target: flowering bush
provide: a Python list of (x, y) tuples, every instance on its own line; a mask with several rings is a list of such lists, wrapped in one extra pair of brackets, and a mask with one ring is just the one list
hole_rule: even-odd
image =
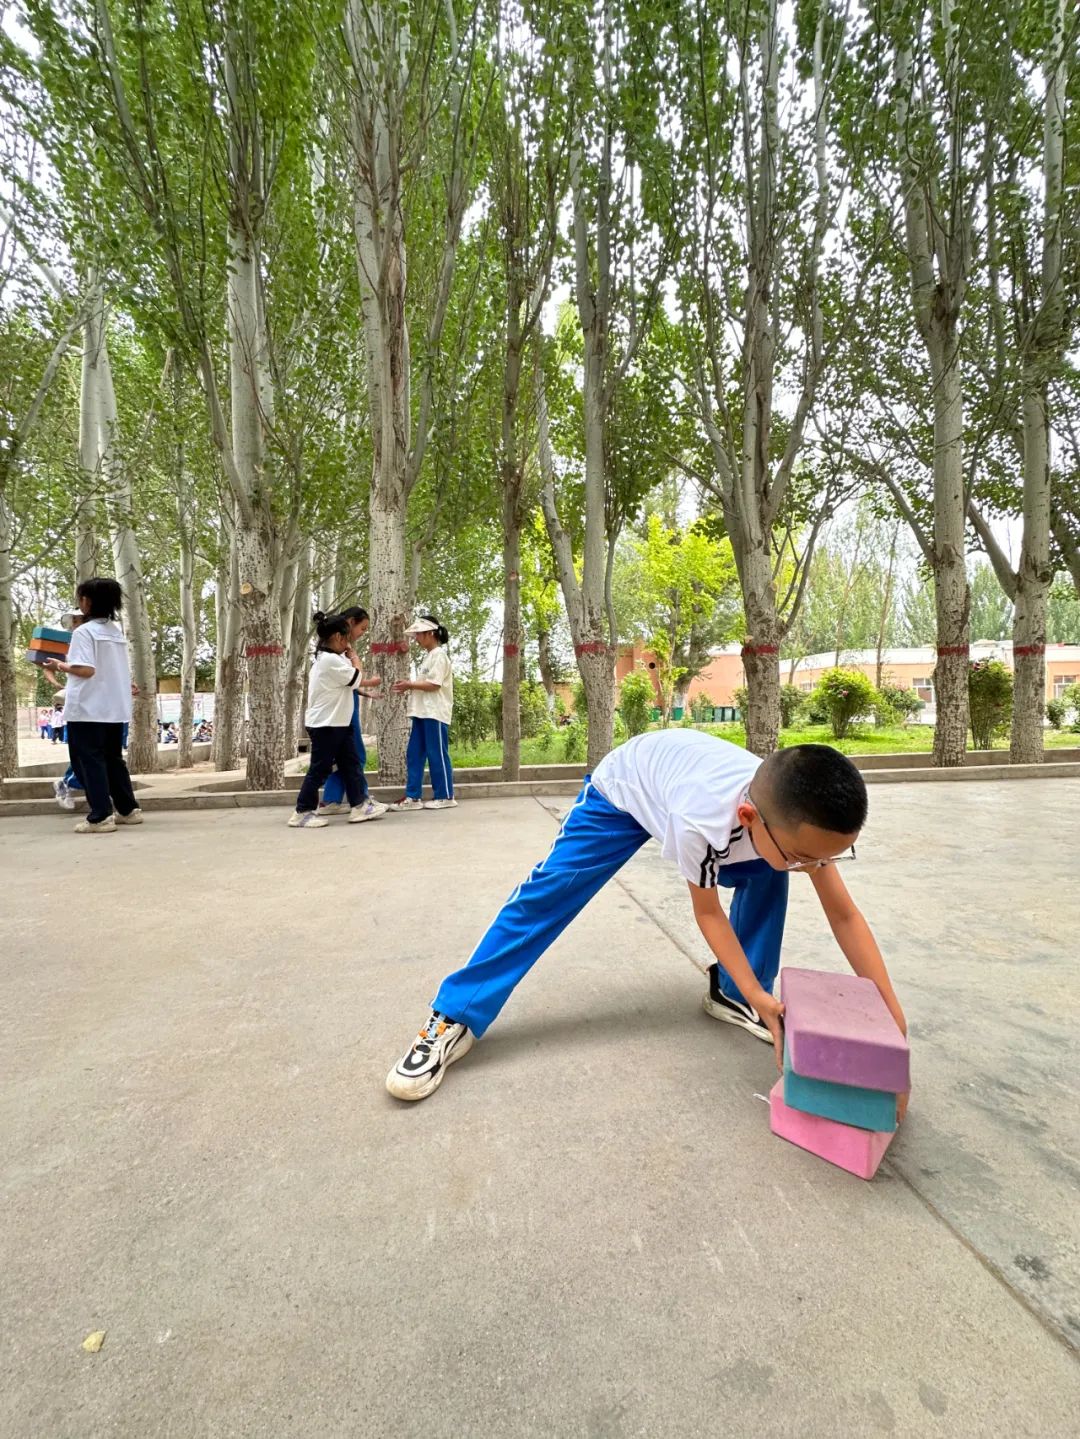
[(812, 708), (824, 713), (836, 739), (846, 738), (854, 720), (872, 711), (877, 697), (875, 687), (869, 679), (859, 671), (842, 667), (828, 670), (822, 676), (812, 696)]

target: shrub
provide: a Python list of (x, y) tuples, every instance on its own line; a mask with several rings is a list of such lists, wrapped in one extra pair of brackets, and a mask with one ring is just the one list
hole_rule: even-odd
[(542, 684), (535, 681), (522, 683), (520, 698), (521, 734), (523, 739), (538, 737), (550, 722), (547, 704), (547, 695)]
[(695, 724), (704, 724), (711, 721), (714, 702), (711, 697), (705, 694), (698, 694), (690, 701), (689, 712)]
[(537, 747), (542, 755), (547, 756), (558, 733), (554, 724), (548, 722), (540, 731), (536, 737)]
[(906, 725), (924, 706), (914, 690), (889, 683), (885, 683), (880, 687), (874, 709), (877, 726)]
[(1073, 732), (1080, 732), (1080, 682), (1065, 687), (1061, 699), (1068, 711), (1072, 711), (1073, 720), (1070, 727)]
[(584, 762), (587, 756), (588, 732), (586, 724), (576, 717), (563, 730), (564, 741), (563, 750), (564, 761), (568, 763), (579, 763)]
[(616, 744), (625, 742), (629, 737), (629, 732), (625, 722), (620, 712), (616, 710), (614, 715), (613, 732), (613, 740)]
[(641, 669), (634, 669), (622, 680), (619, 693), (619, 713), (629, 736), (642, 734), (649, 726), (651, 714), (655, 701), (653, 684), (647, 673)]
[(474, 676), (464, 679), (455, 678), (454, 693), (453, 733), (457, 745), (473, 750), (494, 733), (490, 684)]
[(747, 714), (748, 702), (748, 689), (746, 685), (742, 685), (735, 688), (732, 695), (732, 703), (744, 718)]
[(1056, 731), (1062, 730), (1068, 711), (1068, 707), (1063, 698), (1049, 700), (1046, 705), (1046, 717), (1052, 729)]
[(872, 710), (876, 697), (876, 691), (871, 681), (861, 671), (839, 667), (825, 671), (814, 693), (814, 703), (824, 713), (835, 738), (841, 739), (846, 737), (854, 720)]
[(796, 727), (800, 722), (806, 708), (808, 696), (794, 685), (789, 683), (781, 686), (780, 693), (781, 727), (787, 729)]
[(1013, 689), (1013, 676), (1008, 667), (1000, 660), (977, 660), (970, 664), (968, 679), (971, 732), (976, 749), (985, 750), (992, 748), (993, 738), (1008, 727), (1012, 711)]

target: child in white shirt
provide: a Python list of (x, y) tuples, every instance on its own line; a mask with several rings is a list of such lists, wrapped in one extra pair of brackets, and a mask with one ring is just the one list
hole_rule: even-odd
[[(458, 805), (453, 796), (453, 772), (448, 749), (448, 735), (453, 709), (453, 676), (449, 658), (444, 647), (448, 640), (448, 632), (433, 615), (424, 615), (407, 629), (423, 653), (414, 680), (396, 682), (394, 693), (408, 693), (411, 726), (406, 758), (407, 780), (405, 796), (389, 806), (395, 812), (448, 809)], [(425, 764), (429, 769), (434, 798), (426, 803), (422, 799)]]

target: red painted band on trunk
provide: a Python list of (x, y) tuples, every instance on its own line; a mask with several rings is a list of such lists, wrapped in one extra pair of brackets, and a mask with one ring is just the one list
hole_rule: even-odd
[(386, 643), (372, 643), (369, 651), (373, 654), (407, 654), (409, 649), (408, 643), (405, 641), (395, 642), (391, 641)]
[(589, 642), (579, 645), (574, 645), (574, 650), (575, 656), (580, 656), (586, 654), (600, 654), (608, 652), (608, 647), (604, 642)]
[(1039, 655), (1045, 653), (1045, 645), (1041, 643), (1014, 647), (1013, 651), (1014, 657), (1020, 657), (1032, 655)]
[(963, 656), (968, 656), (970, 647), (967, 643), (963, 645), (949, 646), (938, 646), (936, 652), (938, 657)]
[(504, 644), (503, 648), (504, 656), (507, 657), (516, 657), (520, 654), (519, 646), (515, 644)]
[(764, 645), (760, 646), (748, 645), (744, 645), (741, 650), (741, 657), (757, 655), (779, 654), (779, 646), (775, 645)]
[(247, 659), (270, 656), (280, 656), (284, 654), (284, 646), (277, 644), (267, 644), (263, 645), (250, 645), (245, 648), (244, 654)]

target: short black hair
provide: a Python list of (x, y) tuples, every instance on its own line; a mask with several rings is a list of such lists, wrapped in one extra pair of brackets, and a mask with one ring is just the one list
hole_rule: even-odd
[(803, 744), (773, 752), (763, 763), (760, 773), (777, 816), (790, 825), (805, 823), (832, 833), (845, 835), (860, 832), (865, 823), (868, 810), (866, 786), (861, 774), (849, 758), (830, 746), (814, 744)]
[(118, 616), (121, 610), (123, 597), (121, 587), (117, 579), (105, 577), (93, 577), (82, 582), (77, 586), (76, 595), (77, 599), (88, 598), (90, 605), (89, 618), (112, 620)]

